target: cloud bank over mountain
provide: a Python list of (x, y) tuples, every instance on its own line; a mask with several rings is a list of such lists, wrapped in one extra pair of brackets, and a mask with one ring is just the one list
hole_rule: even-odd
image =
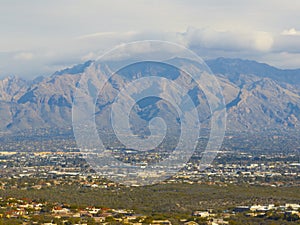
[(5, 22), (1, 25), (0, 48), (0, 77), (14, 75), (29, 77), (50, 74), (67, 66), (95, 58), (117, 45), (128, 42), (149, 39), (170, 41), (186, 46), (204, 58), (213, 58), (221, 56), (235, 58), (248, 58), (268, 63), (283, 68), (300, 68), (300, 37), (299, 33), (300, 3), (295, 0), (284, 2), (277, 0), (270, 0), (262, 2), (258, 0), (243, 2), (230, 0), (218, 1), (162, 1), (155, 0), (150, 2), (133, 0), (129, 3), (116, 0), (106, 2), (92, 1), (63, 1), (39, 2), (30, 0), (25, 3), (16, 4), (12, 1), (5, 1), (0, 3), (0, 20)]

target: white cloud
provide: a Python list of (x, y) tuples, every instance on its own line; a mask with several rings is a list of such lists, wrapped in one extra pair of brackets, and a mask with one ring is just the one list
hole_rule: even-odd
[(103, 37), (112, 36), (116, 34), (116, 32), (95, 32), (97, 33), (93, 33), (80, 36), (76, 37), (76, 39), (85, 39), (99, 37)]
[(99, 38), (115, 38), (117, 36), (121, 37), (128, 36), (133, 36), (138, 34), (138, 32), (134, 31), (128, 31), (126, 32), (99, 32), (83, 35), (76, 37), (76, 39), (82, 39)]
[(270, 50), (273, 44), (273, 38), (271, 34), (267, 32), (238, 30), (226, 30), (220, 31), (213, 29), (208, 28), (202, 29), (189, 28), (186, 32), (182, 33), (182, 38), (180, 39), (184, 39), (187, 45), (193, 48), (204, 48), (214, 50), (218, 50), (235, 52), (248, 51), (266, 51)]
[(290, 28), (292, 29), (285, 30), (280, 34), (285, 35), (292, 35), (290, 36), (296, 35), (300, 35), (300, 31), (299, 31), (294, 28)]
[(30, 52), (23, 52), (16, 54), (14, 57), (15, 60), (32, 60), (34, 58), (34, 54)]
[(97, 56), (98, 55), (94, 52), (90, 52), (85, 55), (81, 57), (82, 62), (83, 61), (94, 60)]
[(262, 51), (269, 51), (272, 47), (274, 42), (273, 38), (271, 34), (266, 32), (258, 32), (254, 34), (254, 46), (257, 50)]

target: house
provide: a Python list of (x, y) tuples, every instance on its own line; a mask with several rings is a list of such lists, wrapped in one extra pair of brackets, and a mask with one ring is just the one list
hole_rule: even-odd
[(269, 207), (268, 206), (254, 205), (250, 207), (251, 212), (252, 211), (263, 212), (269, 211)]
[(91, 214), (96, 214), (101, 211), (101, 209), (95, 208), (91, 207), (93, 208), (87, 208), (88, 212)]
[(210, 215), (208, 211), (196, 211), (192, 214), (195, 216), (198, 216), (204, 218), (211, 216)]
[(66, 214), (70, 212), (70, 210), (66, 208), (63, 208), (59, 206), (55, 206), (57, 207), (53, 207), (52, 212), (52, 213), (57, 214)]
[(168, 220), (153, 220), (151, 224), (152, 225), (172, 225), (172, 223)]
[(187, 221), (189, 222), (185, 222), (184, 225), (198, 225), (198, 223), (194, 221)]
[(214, 218), (211, 224), (212, 225), (226, 225), (230, 223), (227, 221), (222, 220), (224, 219)]
[(285, 208), (287, 209), (290, 208), (294, 210), (296, 210), (300, 209), (300, 205), (298, 204), (285, 204)]

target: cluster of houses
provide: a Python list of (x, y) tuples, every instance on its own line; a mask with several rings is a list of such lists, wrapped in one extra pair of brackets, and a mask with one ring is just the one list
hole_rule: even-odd
[[(134, 214), (132, 210), (102, 208), (96, 207), (74, 208), (69, 205), (61, 204), (55, 204), (44, 202), (43, 203), (26, 199), (18, 199), (12, 198), (4, 199), (0, 198), (1, 209), (0, 210), (0, 218), (6, 221), (10, 219), (20, 219), (25, 222), (22, 224), (27, 224), (26, 221), (30, 224), (29, 222), (36, 222), (36, 224), (44, 224), (48, 225), (53, 224), (58, 220), (63, 221), (67, 221), (71, 218), (75, 219), (79, 224), (85, 224), (84, 222), (91, 218), (95, 223), (100, 224), (108, 224), (112, 221), (118, 221), (123, 223), (132, 224), (140, 224), (138, 223), (147, 217), (143, 215)], [(36, 215), (43, 215), (48, 217), (50, 221), (38, 221)]]
[[(284, 205), (280, 205), (276, 206), (275, 204), (262, 205), (240, 206), (235, 207), (233, 210), (227, 210), (223, 213), (218, 215), (213, 212), (213, 210), (201, 211), (197, 211), (193, 212), (193, 215), (199, 217), (204, 218), (211, 219), (213, 225), (222, 224), (228, 224), (228, 221), (224, 220), (229, 218), (239, 213), (244, 213), (245, 216), (254, 217), (263, 217), (269, 212), (276, 212), (281, 214), (290, 215), (297, 215), (299, 219), (300, 217), (300, 205), (298, 204), (294, 204), (288, 203)], [(216, 217), (221, 217), (219, 218)]]
[[(81, 208), (64, 204), (33, 201), (26, 199), (20, 199), (10, 198), (4, 199), (0, 197), (0, 220), (7, 221), (11, 219), (18, 219), (23, 221), (23, 224), (35, 224), (54, 225), (58, 221), (64, 221), (69, 222), (72, 218), (73, 224), (90, 224), (87, 222), (92, 220), (94, 224), (108, 225), (114, 222), (118, 222), (122, 224), (133, 225), (151, 224), (152, 225), (173, 225), (170, 219), (154, 219), (142, 214), (136, 214), (133, 210), (125, 209), (112, 209), (92, 206)], [(278, 212), (284, 214), (289, 214), (296, 215), (300, 218), (300, 204), (292, 204), (278, 205), (270, 204), (267, 205), (238, 206), (231, 210), (227, 210), (222, 213), (215, 213), (214, 210), (198, 211), (194, 211), (189, 219), (183, 217), (179, 222), (183, 225), (198, 225), (197, 220), (205, 221), (209, 225), (224, 225), (229, 224), (229, 219), (239, 213), (242, 213), (247, 216), (256, 217), (260, 217), (269, 212)], [(47, 216), (48, 221), (44, 220), (38, 221), (39, 215)]]
[[(251, 153), (235, 152), (224, 152), (214, 160), (216, 161), (212, 165), (208, 165), (204, 171), (203, 166), (196, 159), (192, 160), (186, 164), (184, 168), (166, 182), (171, 183), (206, 183), (210, 182), (228, 184), (238, 184), (242, 181), (254, 185), (272, 186), (276, 187), (281, 186), (299, 186), (300, 175), (299, 170), (299, 158), (288, 155), (272, 154), (267, 156), (263, 155), (255, 155)], [(66, 178), (71, 179), (85, 179), (89, 176), (95, 176), (96, 174), (90, 167), (86, 167), (86, 163), (82, 158), (80, 152), (41, 152), (29, 153), (7, 152), (0, 152), (0, 161), (2, 169), (0, 178), (10, 179), (13, 178), (17, 179), (22, 178), (31, 178), (33, 177), (47, 180), (48, 185), (56, 185), (50, 182), (54, 177), (55, 182), (64, 183)], [(122, 177), (128, 172), (127, 169), (121, 170), (117, 167), (112, 167), (106, 176), (107, 178)], [(153, 152), (148, 154), (146, 159), (140, 163), (141, 168), (146, 165), (149, 160), (158, 158)], [(122, 151), (120, 160), (126, 160), (134, 155), (131, 150)], [(85, 183), (85, 187), (99, 188), (106, 188), (107, 186), (100, 183), (93, 183), (89, 185)], [(157, 168), (157, 172), (153, 175), (165, 176), (165, 168)], [(10, 188), (14, 185), (5, 185), (1, 184), (0, 189)], [(233, 158), (234, 155), (237, 159), (227, 162), (226, 158)], [(146, 177), (150, 175), (140, 173), (139, 177)], [(40, 186), (32, 186), (38, 189)]]
[(288, 204), (276, 206), (274, 204), (271, 204), (267, 205), (260, 205), (244, 206), (240, 206), (236, 207), (233, 211), (237, 213), (240, 212), (246, 212), (246, 215), (254, 217), (267, 215), (266, 214), (267, 212), (272, 211), (276, 211), (287, 214), (292, 214), (296, 215), (300, 217), (300, 205), (298, 204)]

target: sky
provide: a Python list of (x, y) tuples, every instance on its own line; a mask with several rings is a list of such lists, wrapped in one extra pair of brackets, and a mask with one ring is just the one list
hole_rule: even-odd
[(0, 0), (0, 77), (13, 75), (30, 79), (41, 75), (45, 76), (63, 68), (95, 58), (117, 45), (140, 40), (161, 40), (173, 42), (187, 47), (205, 59), (221, 57), (251, 59), (266, 63), (281, 68), (300, 68), (300, 1), (294, 0), (208, 0), (132, 0), (128, 1), (120, 0), (103, 1), (99, 0), (53, 0), (49, 1), (29, 0), (25, 1), (9, 0)]

